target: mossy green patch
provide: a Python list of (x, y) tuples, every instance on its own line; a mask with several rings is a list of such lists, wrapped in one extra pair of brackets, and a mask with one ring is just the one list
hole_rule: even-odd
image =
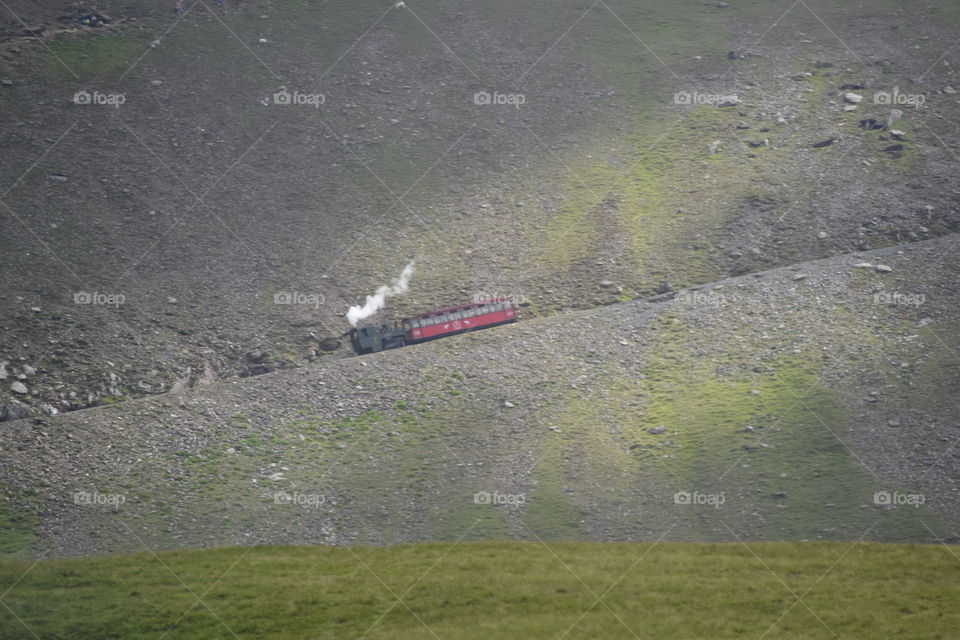
[(24, 555), (29, 549), (36, 536), (36, 529), (39, 525), (39, 518), (32, 514), (22, 509), (17, 510), (10, 506), (0, 505), (0, 559), (9, 559)]
[(62, 79), (74, 78), (74, 74), (84, 81), (89, 80), (99, 82), (115, 80), (136, 63), (137, 59), (148, 50), (147, 40), (143, 36), (131, 35), (99, 34), (81, 37), (73, 36), (59, 36), (48, 43), (48, 48), (41, 56), (42, 63), (47, 72)]
[[(547, 451), (539, 461), (532, 474), (537, 484), (527, 495), (523, 520), (526, 526), (525, 535), (531, 535), (540, 540), (549, 541), (575, 540), (581, 538), (581, 525), (582, 515), (565, 489), (565, 479), (557, 459), (562, 454), (556, 449)], [(548, 441), (546, 446), (551, 447), (554, 443)]]
[[(644, 418), (635, 425), (634, 446), (643, 451), (669, 438), (670, 454), (659, 458), (662, 469), (676, 479), (678, 490), (705, 495), (723, 495), (727, 513), (737, 513), (737, 524), (727, 523), (735, 531), (740, 523), (758, 526), (765, 534), (784, 539), (809, 537), (838, 538), (858, 537), (869, 529), (874, 540), (906, 540), (925, 536), (926, 528), (914, 509), (878, 510), (873, 493), (886, 488), (858, 456), (849, 443), (850, 420), (837, 394), (819, 382), (816, 361), (811, 353), (778, 358), (745, 374), (727, 375), (718, 373), (717, 363), (708, 358), (690, 357), (697, 349), (680, 335), (668, 340), (669, 333), (662, 330), (664, 348), (660, 356), (648, 362), (638, 391), (644, 396)], [(703, 535), (716, 535), (722, 512), (697, 513), (705, 528)], [(930, 510), (922, 515), (942, 530), (938, 516)], [(753, 522), (741, 520), (746, 513), (763, 514)], [(681, 331), (682, 323), (668, 322), (671, 332)]]

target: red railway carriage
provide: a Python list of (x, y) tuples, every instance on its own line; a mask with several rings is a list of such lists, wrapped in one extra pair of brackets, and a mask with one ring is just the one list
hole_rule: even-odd
[(471, 304), (442, 309), (404, 319), (402, 323), (407, 343), (415, 343), (466, 331), (516, 321), (516, 313), (512, 303), (505, 299), (492, 299)]
[(497, 298), (464, 305), (442, 309), (406, 318), (393, 327), (386, 325), (378, 327), (370, 325), (353, 329), (349, 332), (354, 349), (359, 354), (366, 354), (431, 340), (442, 337), (516, 321), (516, 310), (510, 300)]

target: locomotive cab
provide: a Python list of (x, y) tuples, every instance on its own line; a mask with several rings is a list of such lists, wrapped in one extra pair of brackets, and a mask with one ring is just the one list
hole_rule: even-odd
[(379, 328), (373, 325), (366, 325), (351, 330), (350, 335), (351, 342), (355, 352), (362, 355), (405, 346), (406, 342), (403, 330), (383, 325)]

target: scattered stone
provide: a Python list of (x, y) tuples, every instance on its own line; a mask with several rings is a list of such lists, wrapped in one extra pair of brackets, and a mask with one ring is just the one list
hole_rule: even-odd
[(718, 150), (721, 144), (721, 141), (715, 140), (708, 145), (708, 155), (714, 155)]
[(875, 266), (871, 263), (867, 262), (861, 262), (853, 265), (854, 268), (872, 268)]
[(515, 406), (512, 402), (505, 400), (502, 402), (504, 408), (514, 408)]
[(896, 129), (890, 129), (889, 132), (891, 136), (897, 140), (903, 140), (905, 135), (906, 135), (904, 131)]
[(236, 449), (233, 447), (229, 447), (226, 451), (227, 454), (236, 454)]
[(862, 102), (864, 96), (850, 92), (848, 92), (843, 95), (843, 99), (850, 104), (856, 105)]
[(948, 86), (943, 89), (943, 93), (950, 95), (956, 94), (958, 90), (956, 90), (950, 86)]
[(318, 346), (322, 351), (329, 352), (335, 351), (340, 348), (341, 344), (342, 344), (340, 340), (334, 337), (329, 337), (319, 342)]
[(848, 105), (844, 106), (843, 111), (848, 112), (856, 111), (857, 107), (857, 105)]
[(880, 273), (889, 273), (893, 271), (893, 268), (887, 265), (882, 264), (878, 264), (875, 268), (876, 271)]
[(717, 103), (717, 107), (722, 108), (733, 107), (738, 105), (741, 101), (735, 96), (725, 96), (722, 100)]
[(30, 416), (29, 410), (24, 405), (16, 404), (8, 404), (0, 407), (0, 422), (9, 421), (27, 418)]
[(824, 231), (820, 231), (819, 233), (818, 231), (817, 237), (820, 239), (824, 239), (828, 237), (828, 233)]
[(788, 497), (786, 492), (780, 491), (782, 492), (777, 492), (773, 494), (773, 497), (780, 499), (784, 499)]
[(245, 355), (245, 357), (248, 362), (255, 363), (261, 363), (265, 357), (265, 355), (260, 349), (248, 351)]
[(879, 130), (884, 128), (883, 124), (875, 119), (871, 118), (867, 118), (860, 121), (860, 127), (867, 130)]
[(817, 142), (812, 145), (815, 148), (823, 148), (832, 145), (837, 138), (835, 137), (831, 137), (824, 140)]
[(658, 435), (662, 434), (666, 432), (666, 427), (662, 425), (648, 429), (648, 433), (654, 435)]
[(901, 424), (899, 420), (892, 419), (887, 422), (888, 426), (893, 427), (897, 427), (901, 426)]
[(153, 86), (158, 86), (162, 84), (163, 83), (162, 80), (151, 80), (150, 83)]
[(614, 284), (615, 283), (609, 280), (603, 280), (599, 282), (599, 286), (603, 288), (608, 288), (613, 286)]
[(903, 118), (903, 112), (898, 109), (892, 109), (887, 119), (886, 123), (888, 130), (894, 124), (898, 121)]
[(802, 273), (798, 273), (793, 275), (793, 280), (802, 280), (807, 278), (809, 274)]
[(28, 389), (22, 382), (16, 381), (11, 384), (10, 388), (12, 392), (19, 394), (28, 394)]
[(68, 177), (61, 174), (49, 174), (48, 179), (54, 182), (64, 182), (68, 181)]
[(36, 369), (33, 367), (29, 365), (24, 365), (23, 368), (23, 373), (28, 376), (31, 376), (36, 374)]
[(6, 362), (0, 362), (0, 380), (4, 380), (8, 378), (8, 373), (6, 369)]
[(14, 86), (14, 82), (8, 79), (3, 79), (1, 80), (0, 81), (0, 85), (7, 87), (11, 87)]
[(725, 2), (717, 2), (715, 6), (718, 8), (722, 9), (730, 7), (729, 6), (729, 4)]

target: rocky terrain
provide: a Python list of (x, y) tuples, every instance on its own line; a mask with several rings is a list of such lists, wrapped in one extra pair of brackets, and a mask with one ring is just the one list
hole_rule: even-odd
[(0, 418), (46, 415), (346, 357), (344, 312), (419, 257), (410, 294), (393, 300), (383, 320), (496, 294), (522, 300), (528, 318), (606, 305), (808, 260), (957, 233), (956, 128), (956, 2), (906, 7), (890, 0), (861, 5), (755, 0), (736, 2), (559, 3), (549, 12), (510, 1), (376, 3), (300, 0), (187, 1), (187, 12), (175, 14), (170, 1), (62, 3), (11, 0), (0, 23), (2, 176), (0, 255)]
[[(361, 3), (354, 0), (191, 0), (177, 13), (171, 1), (74, 3), (9, 0), (0, 19), (0, 218), (0, 501), (0, 553), (50, 555), (262, 543), (382, 544), (444, 539), (642, 540), (821, 539), (957, 541), (958, 247), (957, 127), (960, 3), (908, 6), (888, 0), (863, 5), (780, 0), (556, 2), (550, 9), (509, 0)], [(354, 357), (344, 339), (347, 309), (396, 277), (413, 258), (417, 267), (407, 292), (390, 299), (378, 322), (484, 297), (510, 296), (521, 304), (521, 323), (367, 357)]]
[(262, 543), (382, 544), (443, 539), (721, 540), (810, 539), (957, 541), (960, 507), (956, 479), (960, 462), (958, 296), (956, 282), (958, 235), (754, 273), (649, 299), (540, 318), (425, 344), (244, 379), (222, 381), (200, 389), (56, 416), (10, 422), (0, 433), (0, 469), (6, 490), (4, 508), (32, 554), (55, 555)]

